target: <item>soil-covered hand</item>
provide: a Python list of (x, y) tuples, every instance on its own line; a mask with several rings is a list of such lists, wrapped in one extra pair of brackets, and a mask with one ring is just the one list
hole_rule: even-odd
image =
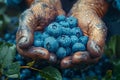
[[(34, 59), (42, 59), (54, 62), (56, 61), (56, 56), (54, 54), (50, 54), (49, 51), (41, 47), (36, 47), (32, 46), (33, 42), (33, 39), (34, 35), (33, 35), (35, 31), (42, 31), (45, 27), (46, 26), (58, 15), (63, 14), (65, 14), (61, 7), (61, 5), (60, 0), (34, 0), (31, 5), (31, 0), (30, 1), (31, 6), (30, 7), (30, 8), (24, 11), (21, 15), (19, 19), (19, 27), (16, 35), (17, 49), (20, 54), (26, 57), (28, 57)], [(28, 1), (29, 3), (29, 0)]]
[(106, 12), (108, 8), (108, 2), (107, 4), (106, 0), (78, 0), (76, 4), (75, 3), (69, 14), (67, 15), (72, 16), (73, 16), (77, 18), (78, 20), (78, 24), (79, 26), (82, 30), (84, 34), (85, 35), (89, 37), (89, 40), (87, 44), (87, 51), (81, 52), (77, 52), (75, 53), (71, 56), (69, 56), (65, 58), (61, 61), (61, 67), (63, 68), (67, 68), (73, 66), (75, 66), (75, 64), (88, 63), (92, 63), (97, 61), (101, 56), (103, 52), (104, 45), (106, 37), (107, 30), (105, 24), (102, 20), (101, 18), (103, 17)]

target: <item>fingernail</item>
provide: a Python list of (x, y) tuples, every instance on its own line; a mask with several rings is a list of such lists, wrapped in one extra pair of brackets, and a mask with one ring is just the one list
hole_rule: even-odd
[(49, 62), (52, 63), (56, 63), (57, 61), (57, 56), (56, 58), (55, 54), (50, 53), (50, 55)]
[(72, 62), (72, 58), (71, 57), (68, 57), (64, 58), (61, 62), (61, 68), (68, 68), (73, 66)]
[(84, 62), (88, 60), (89, 56), (89, 55), (85, 53), (87, 52), (77, 52), (73, 55), (72, 59), (72, 63), (77, 64), (81, 62)]

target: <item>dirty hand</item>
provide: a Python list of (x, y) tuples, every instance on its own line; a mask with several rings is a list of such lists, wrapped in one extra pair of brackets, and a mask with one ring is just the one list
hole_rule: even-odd
[(107, 32), (105, 24), (101, 19), (103, 17), (107, 10), (108, 6), (107, 2), (104, 0), (78, 0), (76, 4), (75, 3), (69, 14), (67, 15), (72, 16), (73, 16), (77, 18), (78, 20), (78, 25), (82, 30), (84, 34), (85, 35), (89, 37), (89, 40), (87, 44), (87, 51), (81, 52), (82, 51), (74, 53), (72, 56), (69, 56), (65, 58), (61, 61), (61, 66), (62, 68), (66, 68), (74, 66), (78, 64), (87, 63), (89, 64), (90, 63), (96, 62), (101, 56), (103, 52), (104, 45), (106, 37), (106, 34)]
[[(35, 35), (33, 35), (35, 31), (42, 31), (45, 27), (46, 26), (58, 15), (63, 14), (65, 14), (61, 7), (61, 5), (60, 0), (33, 0), (35, 1), (31, 0), (30, 1), (28, 0), (30, 3), (28, 4), (31, 4), (30, 8), (24, 11), (21, 15), (19, 19), (19, 27), (16, 35), (17, 49), (20, 54), (26, 57), (28, 57), (36, 60), (37, 59), (41, 59), (53, 62), (56, 62), (56, 57), (55, 55), (51, 53), (51, 54), (45, 49), (40, 47), (36, 47), (32, 46), (33, 42), (33, 36)], [(32, 1), (32, 5), (31, 3)]]

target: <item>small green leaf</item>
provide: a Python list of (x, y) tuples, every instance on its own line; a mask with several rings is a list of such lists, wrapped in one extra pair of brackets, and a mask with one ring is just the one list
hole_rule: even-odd
[(6, 71), (5, 69), (3, 73), (8, 77), (11, 78), (18, 78), (19, 77), (20, 69), (20, 64), (17, 62), (12, 63), (10, 66), (8, 66)]
[(106, 53), (109, 57), (112, 56), (110, 57), (115, 56), (116, 58), (120, 58), (120, 35), (116, 35), (112, 36), (110, 40), (106, 46), (105, 49), (105, 55)]
[(106, 73), (105, 78), (107, 80), (112, 80), (112, 70), (108, 70)]
[(47, 80), (62, 80), (62, 78), (61, 73), (55, 68), (50, 66), (48, 67), (47, 67), (42, 70), (43, 72), (44, 73), (40, 73), (42, 77), (46, 79)]
[(118, 61), (114, 62), (116, 61), (113, 62), (114, 66), (114, 72), (117, 76), (120, 72), (120, 60)]
[[(12, 64), (10, 63), (12, 63), (15, 56), (16, 51), (16, 47), (17, 46), (13, 45), (4, 50), (5, 51), (6, 49), (6, 53), (5, 54), (8, 54), (4, 57), (3, 62), (3, 67), (7, 67), (8, 66)], [(3, 54), (5, 53), (1, 53)]]

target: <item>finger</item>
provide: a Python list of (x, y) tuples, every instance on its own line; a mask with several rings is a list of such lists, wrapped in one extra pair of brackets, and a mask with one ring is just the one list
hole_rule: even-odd
[(49, 52), (47, 52), (49, 51), (41, 47), (31, 47), (27, 49), (21, 49), (17, 44), (17, 49), (18, 51), (22, 56), (34, 59), (34, 60), (39, 59), (49, 60), (50, 56)]
[(84, 52), (78, 52), (74, 53), (74, 55), (72, 57), (72, 63), (75, 64), (85, 63), (89, 64), (90, 63), (94, 63), (98, 61), (100, 57), (95, 59), (94, 59), (90, 57), (90, 53), (86, 51), (82, 51)]
[(16, 34), (16, 38), (17, 46), (18, 44), (21, 48), (25, 48), (31, 45), (33, 41), (33, 34), (34, 28), (33, 30), (31, 26), (32, 26), (36, 23), (32, 22), (34, 23), (30, 23), (33, 19), (34, 21), (34, 17), (30, 9), (29, 9), (27, 10), (21, 14), (20, 18), (19, 19), (19, 26), (18, 30)]
[(97, 16), (95, 16), (91, 23), (92, 26), (90, 27), (88, 32), (89, 36), (89, 40), (87, 46), (88, 51), (91, 53), (91, 57), (95, 57), (94, 58), (98, 57), (102, 55), (105, 42), (106, 39), (107, 29), (104, 22)]
[(72, 61), (72, 56), (67, 56), (69, 57), (65, 57), (64, 60), (63, 58), (60, 64), (61, 66), (61, 68), (69, 68), (73, 66)]

